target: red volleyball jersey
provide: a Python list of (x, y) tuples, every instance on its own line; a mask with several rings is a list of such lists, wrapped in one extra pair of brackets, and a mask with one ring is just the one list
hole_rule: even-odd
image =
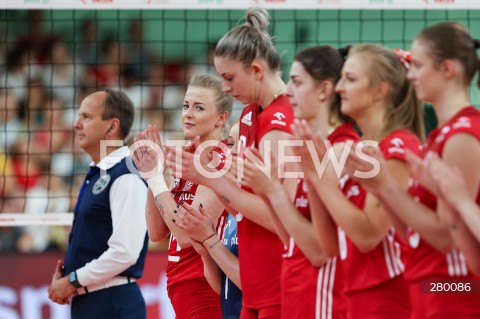
[(285, 95), (280, 95), (277, 99), (272, 102), (270, 106), (260, 111), (257, 120), (256, 132), (255, 137), (255, 146), (259, 147), (261, 139), (270, 131), (274, 130), (278, 130), (286, 132), (291, 134), (291, 129), (290, 127), (294, 120), (293, 111), (288, 99)]
[[(280, 304), (280, 278), (283, 246), (277, 235), (239, 215), (237, 219), (238, 223), (238, 236), (241, 243), (238, 248), (239, 252), (240, 271), (243, 296), (243, 305), (250, 308), (256, 308)], [(279, 130), (290, 133), (290, 126), (293, 121), (293, 112), (287, 96), (281, 95), (262, 111), (260, 106), (255, 104), (249, 105), (242, 111), (239, 127), (239, 139), (244, 146), (254, 146), (258, 148), (260, 139), (268, 132), (272, 130)]]
[[(281, 280), (282, 302), (282, 318), (317, 318), (322, 319), (339, 318), (346, 318), (346, 309), (341, 262), (339, 258), (335, 257), (330, 259), (321, 267), (314, 267), (295, 242), (291, 236), (283, 258)], [(360, 139), (351, 124), (341, 124), (327, 137), (332, 145), (350, 140), (356, 143)], [(308, 188), (303, 179), (298, 179), (298, 184), (294, 204), (298, 211), (309, 220), (311, 220), (308, 198)]]
[[(396, 239), (394, 227), (388, 233), (388, 234), (377, 247), (367, 253), (362, 253), (340, 228), (339, 233), (340, 254), (344, 262), (344, 270), (347, 292), (352, 292), (361, 291), (379, 285), (399, 276), (403, 275), (404, 267), (401, 257), (401, 246)], [(405, 149), (408, 149), (415, 153), (419, 153), (421, 146), (419, 139), (414, 134), (407, 130), (396, 130), (380, 141), (379, 146), (386, 159), (397, 159), (405, 162)], [(355, 182), (346, 174), (340, 181), (340, 187), (349, 200), (362, 210), (365, 204), (366, 192), (359, 184)]]
[(353, 127), (354, 126), (350, 123), (344, 123), (335, 128), (335, 130), (330, 133), (327, 138), (330, 142), (333, 145), (337, 143), (345, 142), (349, 141), (358, 142), (359, 138), (358, 134)]
[[(420, 238), (419, 234), (409, 228), (408, 235), (408, 244), (410, 248), (405, 260), (406, 266), (406, 270), (405, 275), (407, 279), (414, 281), (429, 277), (471, 277), (472, 275), (468, 269), (463, 254), (457, 249), (452, 250), (449, 254), (444, 254), (438, 251)], [(441, 158), (445, 143), (449, 138), (458, 133), (466, 133), (472, 135), (480, 141), (480, 112), (473, 107), (469, 106), (464, 108), (442, 126), (432, 131), (429, 135), (421, 155), (422, 158), (429, 152), (436, 152)], [(414, 198), (435, 211), (437, 206), (436, 197), (422, 187), (417, 181), (412, 180), (410, 184), (409, 192)], [(480, 192), (478, 193), (476, 202), (480, 205)]]
[(239, 140), (243, 146), (248, 147), (256, 146), (255, 145), (257, 130), (257, 123), (258, 117), (262, 109), (259, 104), (253, 103), (248, 105), (244, 108), (240, 117), (239, 130)]
[[(330, 259), (321, 267), (314, 267), (295, 242), (291, 236), (289, 240), (289, 245), (285, 247), (283, 258), (281, 278), (282, 318), (290, 318), (294, 319), (309, 318), (328, 319), (333, 318), (342, 319), (346, 318), (346, 308), (344, 292), (344, 282), (342, 276), (342, 265), (340, 259), (336, 257)], [(298, 179), (298, 186), (294, 204), (300, 213), (310, 220), (311, 217), (308, 200), (308, 189), (306, 184), (303, 179)]]
[[(204, 272), (203, 263), (200, 256), (192, 246), (182, 249), (177, 242), (173, 235), (171, 233), (168, 251), (168, 262), (166, 271), (167, 277), (167, 287), (181, 282), (199, 278), (204, 278)], [(191, 205), (194, 199), (198, 185), (183, 179), (176, 178), (174, 181), (174, 186), (171, 192), (176, 202), (183, 201), (188, 204)], [(224, 210), (217, 222), (216, 229), (217, 236), (223, 236), (223, 232), (228, 212)]]

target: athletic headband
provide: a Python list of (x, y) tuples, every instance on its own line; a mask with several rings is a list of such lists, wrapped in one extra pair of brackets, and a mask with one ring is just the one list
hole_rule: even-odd
[(405, 51), (397, 48), (393, 50), (396, 54), (400, 61), (407, 70), (410, 69), (411, 61), (411, 54), (409, 51)]

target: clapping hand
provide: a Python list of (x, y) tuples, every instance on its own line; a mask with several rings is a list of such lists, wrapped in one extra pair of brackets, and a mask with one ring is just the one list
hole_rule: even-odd
[(163, 171), (163, 167), (164, 155), (162, 150), (162, 146), (160, 137), (160, 133), (157, 126), (153, 125), (148, 125), (148, 128), (142, 132), (138, 132), (134, 140), (135, 149), (131, 152), (131, 156), (143, 179), (147, 180), (151, 177)]

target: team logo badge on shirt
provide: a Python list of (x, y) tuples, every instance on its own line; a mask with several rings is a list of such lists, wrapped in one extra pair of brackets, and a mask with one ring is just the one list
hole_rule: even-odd
[(304, 208), (308, 207), (309, 201), (308, 203), (308, 198), (307, 198), (302, 195), (302, 196), (299, 197), (295, 199), (295, 207), (300, 208)]
[(339, 181), (339, 185), (342, 190), (344, 188), (346, 183), (349, 179), (349, 175), (348, 174), (344, 174), (340, 179)]
[(403, 140), (399, 138), (394, 138), (390, 141), (392, 145), (388, 150), (389, 153), (397, 153), (404, 154), (404, 147), (403, 149), (404, 144)]
[(193, 182), (189, 181), (187, 181), (183, 188), (183, 191), (187, 191), (191, 189), (193, 185)]
[(174, 181), (174, 188), (178, 186), (180, 182), (180, 178), (175, 178)]
[(242, 221), (243, 219), (243, 215), (239, 212), (238, 212), (235, 217), (236, 217), (236, 219), (237, 223)]
[(346, 195), (346, 197), (350, 199), (351, 198), (360, 195), (360, 189), (358, 185), (352, 185), (350, 189), (348, 191)]
[(441, 143), (445, 138), (447, 133), (448, 134), (450, 132), (451, 128), (450, 126), (446, 126), (442, 128), (439, 135), (436, 137), (435, 142), (437, 143)]
[(308, 187), (307, 183), (303, 181), (302, 184), (302, 186), (303, 192), (308, 193)]
[(470, 119), (467, 117), (460, 117), (453, 125), (453, 129), (466, 128), (470, 128), (472, 125)]
[(420, 235), (416, 232), (411, 229), (408, 229), (407, 232), (408, 239), (409, 245), (410, 247), (415, 249), (418, 248), (418, 247), (420, 243)]
[(108, 185), (111, 179), (111, 176), (107, 174), (105, 174), (98, 179), (93, 186), (92, 191), (93, 194), (96, 195), (100, 194)]
[(241, 122), (246, 125), (248, 126), (252, 126), (252, 111), (249, 112), (242, 117)]
[(277, 119), (275, 119), (271, 121), (271, 124), (276, 124), (284, 126), (286, 126), (286, 122), (284, 120), (286, 117), (283, 113), (279, 112), (277, 112), (272, 115)]

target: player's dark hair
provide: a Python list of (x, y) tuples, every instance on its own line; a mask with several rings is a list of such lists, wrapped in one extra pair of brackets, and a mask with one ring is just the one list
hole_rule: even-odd
[[(466, 28), (461, 23), (449, 21), (440, 23), (427, 27), (420, 32), (416, 39), (426, 44), (429, 50), (428, 54), (434, 59), (435, 66), (439, 66), (442, 62), (448, 59), (459, 61), (463, 67), (464, 71), (464, 84), (469, 86), (477, 70), (480, 70), (480, 63), (476, 51), (480, 46), (478, 40), (473, 39)], [(480, 76), (476, 85), (480, 88)]]
[[(340, 78), (344, 61), (344, 57), (340, 51), (330, 46), (314, 46), (301, 50), (295, 55), (294, 60), (300, 63), (308, 74), (318, 83), (325, 81), (331, 81), (334, 88)], [(348, 117), (341, 113), (340, 106), (341, 103), (339, 94), (334, 93), (331, 97), (329, 109), (329, 121), (331, 125), (341, 122), (352, 121)]]

